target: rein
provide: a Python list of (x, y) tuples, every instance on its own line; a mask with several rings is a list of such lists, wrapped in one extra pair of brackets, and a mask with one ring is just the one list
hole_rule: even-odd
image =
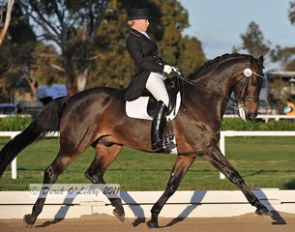
[[(255, 98), (248, 98), (234, 99), (233, 97), (229, 97), (222, 94), (218, 93), (207, 87), (198, 83), (196, 83), (187, 78), (179, 71), (177, 71), (177, 78), (178, 78), (187, 83), (195, 87), (201, 87), (213, 93), (214, 94), (221, 96), (223, 98), (228, 100), (228, 104), (235, 110), (239, 110), (238, 104), (239, 102), (252, 101), (257, 102), (257, 99)], [(265, 78), (263, 76), (257, 73), (252, 71), (250, 68), (246, 68), (243, 72), (243, 75), (247, 78), (245, 84), (245, 86), (248, 86), (249, 78), (253, 75), (261, 78)], [(236, 83), (238, 84), (244, 78), (242, 78)]]

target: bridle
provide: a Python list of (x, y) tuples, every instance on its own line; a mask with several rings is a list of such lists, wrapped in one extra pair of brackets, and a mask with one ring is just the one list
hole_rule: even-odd
[(207, 90), (208, 91), (225, 99), (227, 99), (228, 103), (236, 112), (240, 110), (241, 108), (245, 109), (244, 104), (246, 102), (250, 101), (254, 102), (258, 102), (258, 98), (250, 98), (246, 96), (248, 91), (248, 84), (251, 76), (256, 76), (261, 78), (265, 78), (261, 75), (253, 71), (249, 68), (245, 68), (243, 72), (243, 76), (240, 80), (239, 79), (235, 85), (236, 85), (246, 78), (246, 80), (244, 84), (244, 86), (241, 90), (239, 96), (244, 92), (244, 97), (236, 97), (236, 99), (230, 96), (231, 97), (226, 96), (211, 89), (201, 84), (197, 83), (194, 82), (187, 78), (180, 72), (179, 71), (176, 73), (178, 78), (187, 83), (191, 85), (196, 87), (200, 87)]
[[(248, 91), (248, 86), (249, 86), (248, 84), (251, 77), (252, 76), (256, 76), (262, 78), (263, 78), (263, 76), (257, 73), (252, 71), (250, 68), (246, 68), (243, 73), (243, 75), (246, 79), (245, 84), (244, 82), (244, 86), (241, 90), (240, 93), (242, 93), (244, 91), (245, 94), (243, 95), (246, 95)], [(258, 102), (258, 98), (254, 98), (244, 97), (242, 98), (237, 98), (237, 101), (240, 102), (252, 101), (253, 102)], [(241, 81), (243, 79), (245, 78), (241, 78)], [(239, 96), (241, 95), (243, 94), (239, 94)], [(240, 80), (238, 81), (239, 83), (240, 81)]]
[[(255, 72), (254, 72), (249, 68), (245, 68), (243, 74), (243, 78), (241, 78), (241, 80), (245, 78), (247, 78), (242, 89), (241, 87), (240, 94), (237, 95), (240, 96), (244, 93), (242, 98), (240, 97), (237, 98), (233, 107), (236, 114), (242, 119), (246, 121), (247, 120), (246, 113), (248, 114), (249, 112), (247, 108), (246, 106), (245, 108), (245, 102), (253, 102), (257, 103), (259, 99), (260, 98), (253, 98), (247, 97), (249, 83), (250, 79), (252, 76), (256, 76), (260, 78), (263, 78), (263, 76)], [(250, 115), (253, 115), (253, 119), (256, 115), (256, 113), (251, 113), (250, 111)], [(238, 83), (240, 81), (239, 79)]]

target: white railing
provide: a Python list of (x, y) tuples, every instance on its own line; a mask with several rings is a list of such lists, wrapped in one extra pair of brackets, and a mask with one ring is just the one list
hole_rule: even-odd
[(27, 114), (9, 114), (11, 115), (5, 114), (0, 114), (0, 118), (4, 118), (15, 117), (33, 117), (31, 115)]
[[(281, 115), (259, 115), (255, 118), (258, 119), (263, 119), (266, 123), (270, 120), (272, 119), (276, 121), (278, 121), (282, 119), (282, 120), (285, 119), (283, 120), (290, 119), (295, 119), (295, 116)], [(225, 118), (239, 118), (239, 116), (235, 114), (226, 114), (222, 117)]]
[[(295, 131), (221, 131), (220, 136), (220, 141), (219, 143), (221, 152), (225, 155), (224, 156), (226, 155), (225, 144), (225, 137), (229, 137), (246, 136), (286, 136), (286, 137), (295, 136)], [(220, 175), (220, 179), (225, 179), (225, 177), (221, 172)]]
[[(229, 137), (248, 136), (282, 136), (280, 137), (287, 136), (285, 137), (295, 136), (295, 131), (221, 131), (220, 136), (220, 140), (219, 144), (221, 152), (225, 155), (226, 155), (225, 142), (225, 137)], [(22, 132), (20, 131), (0, 131), (0, 137), (9, 137), (12, 139), (20, 133)], [(16, 158), (12, 161), (11, 166), (11, 175), (12, 179), (17, 179), (17, 158)], [(46, 137), (58, 137), (60, 133), (53, 132), (46, 134)], [(225, 177), (221, 172), (220, 175), (220, 179), (225, 179)]]

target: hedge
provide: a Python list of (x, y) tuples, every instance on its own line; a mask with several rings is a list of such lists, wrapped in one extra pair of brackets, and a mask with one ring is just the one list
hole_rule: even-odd
[(268, 121), (268, 123), (266, 123), (262, 120), (247, 121), (247, 122), (244, 121), (238, 118), (224, 118), (222, 122), (221, 130), (236, 130), (240, 131), (243, 130), (258, 131), (262, 131), (266, 130), (271, 131), (291, 131), (295, 130), (295, 123), (294, 119), (282, 119), (278, 121), (272, 120)]
[[(280, 120), (279, 121), (271, 120), (267, 123), (263, 121), (259, 120), (246, 122), (238, 118), (224, 118), (222, 122), (222, 130), (250, 130), (254, 131), (259, 130), (273, 130), (280, 131), (284, 130), (291, 131), (295, 130), (295, 121), (291, 119), (290, 120), (286, 119)], [(2, 118), (0, 120), (0, 131), (19, 131), (23, 130), (32, 122), (33, 118), (29, 116), (15, 115), (17, 116)]]
[(0, 118), (0, 131), (21, 131), (25, 129), (33, 120), (34, 119), (30, 116), (19, 115), (15, 115), (10, 117)]

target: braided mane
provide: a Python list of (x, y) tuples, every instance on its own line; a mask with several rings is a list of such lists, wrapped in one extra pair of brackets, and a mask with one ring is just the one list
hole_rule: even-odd
[(255, 58), (250, 55), (246, 54), (233, 53), (231, 54), (226, 53), (213, 59), (208, 61), (198, 68), (187, 77), (190, 78), (193, 76), (199, 76), (207, 72), (208, 72), (209, 68), (212, 68), (212, 66), (217, 65), (215, 64), (222, 62), (220, 61), (224, 61), (227, 59), (237, 58), (248, 57), (252, 57), (253, 59)]

